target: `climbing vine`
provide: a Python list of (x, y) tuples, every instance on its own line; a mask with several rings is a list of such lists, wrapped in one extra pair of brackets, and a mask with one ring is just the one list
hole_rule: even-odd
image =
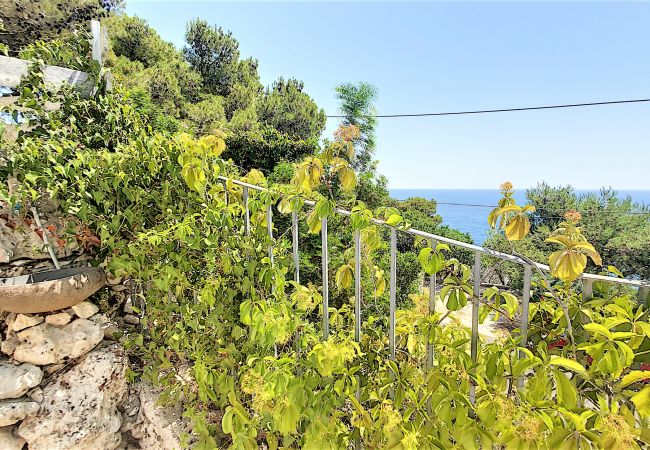
[[(269, 214), (296, 213), (314, 235), (321, 232), (322, 218), (333, 217), (338, 206), (351, 207), (348, 225), (361, 234), (364, 305), (385, 292), (386, 278), (375, 257), (387, 245), (376, 220), (401, 230), (410, 226), (394, 207), (372, 211), (351, 196), (357, 179), (350, 165), (350, 144), (358, 130), (342, 128), (321, 153), (310, 156), (296, 166), (293, 183), (248, 193), (249, 228), (242, 187), (223, 178), (242, 177), (259, 185), (267, 182), (259, 171), (242, 174), (220, 156), (226, 148), (222, 134), (199, 137), (155, 131), (129, 102), (129, 93), (120, 91), (87, 99), (48, 92), (38, 77), (31, 77), (20, 88), (25, 107), (32, 107), (31, 127), (22, 133), (16, 145), (7, 146), (6, 162), (0, 169), (3, 199), (23, 215), (30, 204), (44, 197), (56, 201), (62, 214), (86, 227), (97, 240), (93, 263), (105, 267), (112, 277), (128, 277), (142, 287), (142, 329), (127, 335), (125, 342), (134, 364), (133, 377), (142, 377), (163, 387), (166, 401), (181, 402), (192, 426), (185, 443), (195, 448), (267, 448), (341, 449), (359, 440), (365, 448), (423, 449), (436, 448), (640, 448), (649, 443), (650, 386), (646, 385), (650, 336), (647, 311), (634, 300), (632, 292), (595, 282), (593, 299), (583, 303), (573, 281), (583, 272), (587, 257), (600, 264), (600, 257), (584, 238), (574, 213), (548, 239), (561, 248), (550, 256), (551, 276), (534, 275), (527, 340), (516, 330), (493, 342), (484, 341), (478, 346), (477, 365), (472, 362), (469, 331), (453, 314), (474, 298), (471, 272), (445, 244), (424, 248), (419, 255), (423, 273), (441, 280), (435, 299), (447, 312), (430, 310), (427, 288), (411, 293), (409, 305), (396, 311), (396, 358), (389, 358), (388, 319), (372, 310), (364, 313), (360, 343), (354, 340), (354, 299), (330, 310), (330, 336), (322, 340), (323, 301), (320, 287), (291, 281), (293, 268), (288, 234)], [(530, 207), (515, 205), (511, 185), (504, 185), (504, 197), (488, 221), (514, 241), (528, 234)], [(514, 321), (521, 313), (518, 297), (507, 289), (491, 288), (481, 291), (481, 318), (502, 316)], [(349, 250), (336, 272), (336, 284), (343, 289), (350, 288), (356, 270)], [(60, 102), (61, 108), (52, 111), (42, 107), (44, 102)], [(433, 364), (427, 364), (427, 347), (435, 349)], [(9, 192), (7, 181), (15, 176), (17, 189)]]

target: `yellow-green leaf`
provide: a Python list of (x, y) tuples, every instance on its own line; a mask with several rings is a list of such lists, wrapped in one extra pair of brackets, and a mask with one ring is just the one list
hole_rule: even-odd
[(625, 387), (633, 383), (650, 378), (650, 373), (646, 371), (635, 370), (625, 375), (621, 380), (620, 387)]
[(640, 415), (644, 417), (650, 416), (650, 386), (646, 386), (645, 388), (631, 398), (631, 399)]
[(571, 282), (578, 278), (583, 272), (586, 266), (587, 260), (587, 256), (568, 250), (559, 250), (552, 253), (549, 257), (549, 265), (551, 270), (551, 274), (563, 281), (567, 282)]
[(320, 218), (316, 210), (312, 210), (307, 216), (306, 220), (309, 228), (309, 232), (312, 234), (316, 234), (321, 231), (322, 223)]
[(402, 220), (402, 216), (401, 216), (398, 214), (391, 214), (386, 221), (387, 224), (391, 226), (397, 226)]
[(339, 268), (336, 274), (336, 283), (339, 288), (348, 288), (352, 285), (354, 272), (350, 264), (345, 264)]
[(356, 185), (356, 176), (353, 170), (347, 166), (343, 167), (339, 170), (339, 175), (342, 187), (344, 191), (351, 191)]
[(576, 361), (563, 357), (555, 355), (551, 355), (550, 360), (548, 364), (550, 365), (563, 367), (578, 373), (586, 373), (586, 369), (582, 365)]
[(527, 235), (530, 230), (531, 225), (528, 217), (522, 214), (518, 214), (511, 218), (508, 222), (505, 232), (506, 238), (511, 241), (516, 240), (521, 240)]

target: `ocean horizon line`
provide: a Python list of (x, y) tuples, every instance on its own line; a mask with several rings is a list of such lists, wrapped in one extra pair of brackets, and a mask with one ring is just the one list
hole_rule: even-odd
[[(408, 187), (388, 187), (388, 191), (403, 191), (407, 190), (418, 191), (431, 191), (433, 190), (446, 191), (498, 191), (500, 187), (488, 188), (430, 188)], [(650, 192), (650, 187), (646, 188), (619, 188), (609, 187), (615, 191), (634, 192)], [(571, 186), (572, 189), (576, 191), (599, 191), (604, 188), (607, 189), (608, 187), (588, 188)], [(538, 186), (532, 187), (518, 187), (514, 190), (527, 190)]]

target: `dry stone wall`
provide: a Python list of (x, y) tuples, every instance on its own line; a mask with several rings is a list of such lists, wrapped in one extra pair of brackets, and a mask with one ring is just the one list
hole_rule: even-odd
[[(127, 383), (129, 360), (121, 341), (124, 334), (140, 326), (137, 311), (133, 304), (134, 287), (127, 280), (109, 279), (109, 285), (91, 298), (68, 309), (39, 314), (19, 314), (0, 311), (0, 450), (132, 450), (139, 449), (172, 450), (181, 448), (181, 437), (187, 426), (181, 419), (179, 407), (160, 407), (158, 400), (158, 392), (148, 383)], [(37, 229), (30, 220), (15, 214), (6, 208), (0, 208), (0, 279), (53, 269), (41, 236), (49, 230)], [(86, 266), (91, 258), (78, 246), (69, 247), (60, 242), (57, 254), (63, 267)], [(44, 229), (60, 223), (52, 215), (43, 214)]]

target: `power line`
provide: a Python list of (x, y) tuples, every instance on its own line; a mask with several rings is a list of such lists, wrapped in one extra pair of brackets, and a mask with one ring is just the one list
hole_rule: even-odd
[[(577, 211), (582, 214), (616, 214), (620, 215), (625, 214), (629, 214), (650, 215), (650, 211), (629, 211), (625, 212), (590, 209), (585, 210)], [(451, 202), (440, 202), (436, 201), (437, 204), (442, 205), (458, 206), (475, 207), (495, 208), (499, 206), (496, 205), (478, 204), (457, 203)], [(550, 213), (563, 214), (556, 210), (552, 210), (540, 207), (535, 209), (538, 211), (542, 211)]]
[[(650, 215), (650, 211), (630, 211), (624, 212), (592, 209), (590, 210), (579, 210), (578, 212), (585, 215), (598, 215), (603, 214), (620, 215)], [(476, 204), (449, 202), (442, 202), (434, 200), (437, 205), (459, 206), (464, 207), (496, 208), (498, 205)], [(551, 214), (557, 214), (557, 216), (547, 216), (553, 218), (563, 219), (564, 212), (541, 207), (536, 209), (536, 211)], [(406, 201), (406, 199), (400, 199), (396, 201), (402, 202)]]
[[(638, 99), (610, 101), (584, 103), (553, 105), (528, 107), (512, 108), (506, 108), (482, 110), (461, 111), (449, 112), (422, 113), (400, 114), (364, 115), (361, 117), (388, 118), (411, 117), (443, 116), (454, 115), (464, 115), (522, 111), (569, 108), (593, 106), (650, 102), (650, 98)], [(345, 118), (348, 116), (342, 115), (327, 115), (326, 118)]]

